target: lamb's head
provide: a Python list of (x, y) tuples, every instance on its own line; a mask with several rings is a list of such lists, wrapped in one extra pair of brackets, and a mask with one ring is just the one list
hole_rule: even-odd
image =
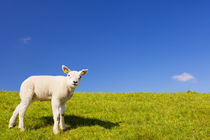
[(80, 83), (82, 76), (86, 74), (88, 71), (87, 69), (84, 69), (80, 71), (72, 71), (67, 67), (64, 65), (62, 65), (62, 68), (65, 74), (67, 74), (67, 85), (71, 87), (71, 88), (75, 88), (80, 85)]

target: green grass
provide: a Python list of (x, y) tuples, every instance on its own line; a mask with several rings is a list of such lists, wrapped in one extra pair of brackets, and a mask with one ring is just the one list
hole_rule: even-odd
[(78, 139), (146, 139), (155, 139), (153, 140), (161, 139), (210, 139), (210, 94), (203, 94), (190, 92), (186, 93), (125, 93), (121, 94), (105, 93), (76, 93), (66, 105), (65, 121), (68, 130), (57, 135), (54, 135), (52, 130), (53, 122), (51, 106), (51, 102), (44, 102), (36, 101), (32, 104), (31, 104), (26, 113), (25, 122), (26, 131), (20, 132), (18, 128), (18, 122), (16, 122), (16, 126), (12, 129), (8, 129), (8, 122), (15, 108), (20, 101), (18, 92), (10, 92), (0, 91), (0, 139)]

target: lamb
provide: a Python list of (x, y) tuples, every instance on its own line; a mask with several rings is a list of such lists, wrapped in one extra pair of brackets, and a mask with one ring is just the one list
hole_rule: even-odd
[(19, 127), (21, 131), (25, 131), (24, 124), (24, 116), (27, 109), (30, 104), (35, 100), (40, 100), (42, 101), (47, 100), (51, 100), (53, 115), (54, 123), (53, 130), (54, 134), (58, 134), (59, 133), (59, 129), (58, 125), (60, 124), (60, 126), (61, 130), (65, 131), (66, 129), (64, 120), (65, 106), (66, 103), (73, 95), (76, 87), (80, 85), (81, 77), (87, 73), (88, 72), (87, 68), (80, 71), (72, 71), (67, 67), (65, 65), (61, 65), (64, 72), (68, 76), (32, 76), (27, 79), (21, 84), (20, 93), (21, 102), (20, 103), (16, 108), (9, 122), (9, 128), (13, 127), (18, 115), (19, 115)]

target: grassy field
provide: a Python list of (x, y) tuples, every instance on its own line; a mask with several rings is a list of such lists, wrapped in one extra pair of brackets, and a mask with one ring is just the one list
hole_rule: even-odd
[(154, 139), (210, 139), (210, 94), (203, 94), (190, 92), (188, 93), (127, 93), (120, 94), (106, 93), (76, 93), (66, 105), (65, 121), (68, 130), (57, 135), (54, 135), (52, 130), (53, 122), (51, 106), (50, 102), (43, 102), (37, 101), (32, 104), (26, 112), (25, 123), (26, 131), (20, 132), (18, 128), (17, 121), (15, 127), (11, 129), (8, 128), (8, 122), (15, 108), (20, 101), (18, 92), (10, 92), (0, 91), (0, 139), (78, 139)]

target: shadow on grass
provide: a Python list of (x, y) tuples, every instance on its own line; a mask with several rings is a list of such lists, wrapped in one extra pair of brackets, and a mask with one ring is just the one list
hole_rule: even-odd
[[(66, 115), (65, 118), (65, 124), (70, 125), (70, 127), (67, 127), (67, 130), (72, 129), (76, 129), (77, 127), (84, 126), (91, 126), (98, 125), (107, 129), (111, 129), (112, 127), (119, 126), (119, 123), (114, 123), (109, 121), (105, 121), (94, 118), (87, 118), (79, 116), (71, 115)], [(44, 124), (49, 125), (53, 125), (54, 121), (53, 123), (53, 118), (52, 116), (42, 117), (41, 120), (44, 121)]]

